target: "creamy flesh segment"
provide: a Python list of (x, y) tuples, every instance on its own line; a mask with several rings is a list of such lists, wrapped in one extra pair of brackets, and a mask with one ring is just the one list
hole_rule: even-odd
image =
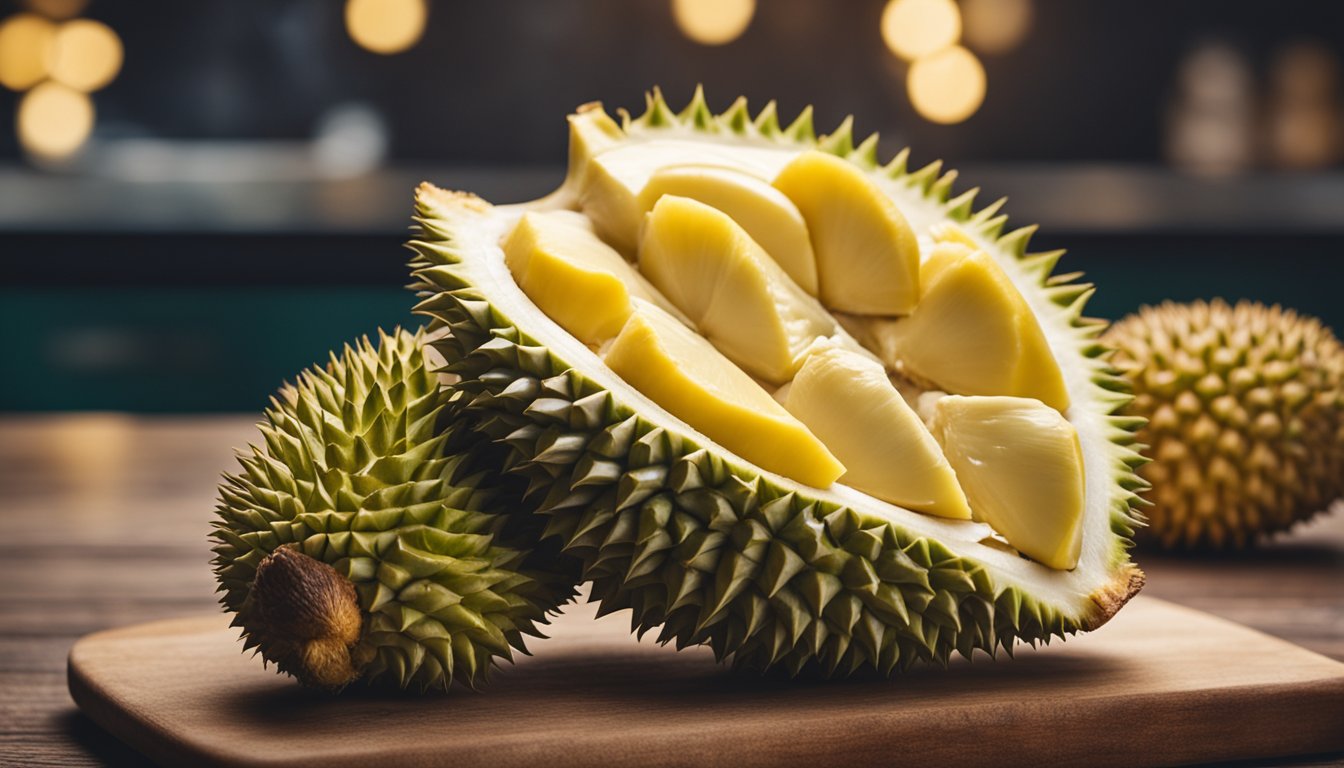
[(663, 304), (664, 308), (671, 309), (643, 277), (614, 250), (595, 235), (587, 219), (576, 213), (564, 211), (526, 213), (503, 242), (506, 263), (519, 285), (544, 313), (586, 344), (596, 345), (618, 333), (630, 314), (632, 297)]
[(937, 442), (909, 404), (903, 399), (880, 364), (864, 356), (829, 345), (812, 353), (789, 387), (784, 406), (814, 432), (846, 466), (846, 474), (840, 479), (844, 484), (912, 510), (955, 519), (971, 519), (971, 509), (953, 471)]
[(1036, 317), (996, 261), (986, 253), (960, 243), (948, 242), (936, 244), (920, 269), (923, 294), (909, 317), (867, 321), (871, 340), (884, 360), (920, 379), (933, 382), (941, 390), (965, 394), (1022, 396), (1040, 400), (1065, 413), (1070, 399), (1062, 375)]
[(830, 486), (845, 470), (824, 445), (753, 380), (714, 348), (709, 342), (654, 305), (637, 301), (635, 309), (604, 356), (605, 363), (628, 383), (677, 416), (745, 458), (765, 468), (816, 487)]
[(638, 267), (656, 288), (695, 323), (702, 334), (750, 374), (778, 386), (793, 377), (806, 349), (818, 338), (837, 336), (840, 342), (860, 351), (825, 308), (793, 282), (765, 251), (726, 213), (690, 198), (665, 195), (646, 216), (639, 256)]
[[(1082, 456), (1076, 432), (1064, 416), (1070, 403), (1062, 375), (1032, 309), (993, 258), (955, 231), (928, 231), (932, 248), (921, 257), (919, 239), (891, 198), (852, 163), (819, 151), (785, 154), (766, 147), (729, 147), (672, 140), (592, 152), (574, 199), (581, 212), (526, 213), (503, 242), (509, 268), (522, 290), (559, 325), (602, 354), (606, 365), (632, 387), (746, 461), (815, 488), (838, 484), (927, 515), (986, 522), (1021, 553), (1054, 569), (1072, 569), (1079, 557), (1084, 493)], [(927, 408), (929, 420), (917, 414), (915, 399), (928, 390), (953, 393)], [(1008, 450), (1010, 429), (1040, 431), (1013, 438), (1026, 448), (1018, 455)]]
[(693, 199), (720, 210), (740, 226), (799, 287), (813, 297), (818, 293), (817, 265), (805, 221), (795, 205), (781, 192), (762, 179), (741, 170), (697, 165), (683, 165), (661, 169), (652, 175), (639, 196), (639, 205), (647, 213), (665, 196), (678, 196)]
[(909, 313), (919, 298), (919, 252), (916, 234), (890, 198), (857, 167), (838, 157), (812, 149), (802, 153), (781, 170), (772, 183), (797, 205), (808, 225), (817, 261), (821, 300), (831, 309), (862, 315), (903, 315)]
[(931, 428), (960, 480), (977, 518), (988, 523), (1019, 551), (1054, 569), (1074, 569), (1080, 556), (1084, 497), (1081, 448), (1075, 428), (1056, 410), (1035, 399), (1001, 396), (949, 396), (938, 399)]

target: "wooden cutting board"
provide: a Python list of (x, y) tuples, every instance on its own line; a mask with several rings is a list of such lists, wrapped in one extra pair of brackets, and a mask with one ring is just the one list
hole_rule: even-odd
[(1014, 660), (954, 662), (949, 669), (924, 669), (891, 681), (786, 682), (728, 670), (702, 648), (679, 652), (631, 637), (623, 613), (594, 621), (591, 605), (573, 605), (517, 665), (499, 670), (488, 690), (415, 698), (368, 694), (325, 697), (263, 669), (259, 659), (244, 655), (224, 616), (170, 620), (102, 632), (80, 639), (69, 656), (69, 684), (73, 699), (94, 721), (164, 765), (348, 766), (387, 765), (513, 766), (686, 765), (773, 766), (787, 764), (1035, 765), (1070, 764), (1140, 766), (1344, 750), (1344, 665), (1248, 628), (1159, 600), (1139, 597), (1104, 629), (1038, 650), (1023, 647)]

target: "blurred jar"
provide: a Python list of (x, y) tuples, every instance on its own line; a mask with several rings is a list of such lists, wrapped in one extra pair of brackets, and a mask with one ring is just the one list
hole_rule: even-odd
[(1344, 147), (1344, 121), (1340, 100), (1340, 66), (1338, 58), (1328, 49), (1312, 42), (1299, 42), (1284, 47), (1274, 56), (1269, 73), (1269, 97), (1266, 124), (1266, 153), (1271, 166), (1287, 169), (1309, 169), (1327, 167), (1339, 161)]

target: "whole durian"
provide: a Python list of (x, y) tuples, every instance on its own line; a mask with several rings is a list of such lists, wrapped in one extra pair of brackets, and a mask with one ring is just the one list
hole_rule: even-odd
[(310, 686), (336, 690), (356, 680), (373, 685), (416, 689), (447, 688), (454, 679), (473, 688), (484, 681), (496, 658), (509, 658), (573, 593), (578, 571), (551, 547), (535, 547), (540, 527), (526, 517), (509, 517), (494, 510), (516, 503), (515, 493), (493, 473), (471, 470), (470, 461), (483, 447), (466, 447), (445, 417), (452, 390), (442, 388), (422, 349), (424, 336), (400, 330), (379, 335), (377, 348), (365, 337), (324, 366), (307, 369), (275, 395), (260, 427), (264, 443), (239, 456), (243, 472), (225, 477), (211, 537), (221, 601), (242, 631), (246, 648), (256, 647), (265, 660)]
[(813, 135), (810, 109), (782, 128), (772, 102), (753, 117), (743, 98), (716, 115), (700, 93), (679, 113), (655, 89), (642, 116), (614, 119), (595, 103), (570, 116), (570, 167), (564, 186), (539, 202), (496, 206), (472, 195), (422, 185), (416, 194), (415, 287), (460, 396), (451, 404), (458, 423), (508, 450), (505, 468), (528, 481), (527, 499), (568, 553), (578, 556), (601, 612), (630, 609), (632, 628), (680, 646), (704, 643), (746, 667), (845, 674), (865, 669), (885, 673), (982, 649), (989, 653), (1099, 627), (1139, 589), (1144, 577), (1127, 556), (1141, 481), (1133, 433), (1142, 420), (1112, 414), (1129, 400), (1126, 383), (1107, 365), (1100, 324), (1081, 315), (1092, 287), (1051, 273), (1062, 252), (1026, 253), (1032, 226), (1007, 232), (999, 201), (975, 211), (975, 190), (952, 195), (954, 175), (935, 163), (913, 171), (905, 151), (884, 166), (876, 161), (876, 135), (855, 146), (849, 119), (825, 138)]
[(1167, 547), (1245, 547), (1263, 535), (1287, 529), (1344, 496), (1344, 349), (1330, 330), (1317, 320), (1289, 310), (1243, 301), (1234, 307), (1217, 300), (1144, 308), (1114, 325), (1106, 338), (1119, 349), (1113, 362), (1133, 384), (1136, 395), (1129, 412), (1149, 419), (1139, 438), (1150, 447), (1151, 461), (1140, 472), (1152, 484), (1149, 535)]

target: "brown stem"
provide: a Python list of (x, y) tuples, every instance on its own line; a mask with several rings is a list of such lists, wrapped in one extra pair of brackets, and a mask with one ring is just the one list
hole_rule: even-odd
[(256, 626), (247, 628), (258, 638), (263, 655), (306, 684), (328, 689), (339, 689), (359, 676), (363, 663), (356, 658), (363, 627), (363, 617), (353, 584), (327, 564), (303, 554), (291, 546), (284, 546), (269, 554), (258, 566), (250, 597)]

